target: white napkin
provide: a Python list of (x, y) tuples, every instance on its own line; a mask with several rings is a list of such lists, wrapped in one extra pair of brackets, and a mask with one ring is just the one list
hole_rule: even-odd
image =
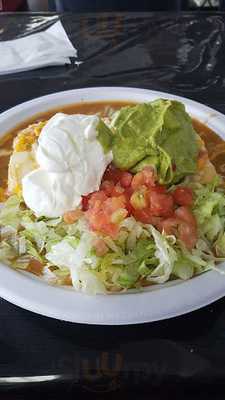
[(29, 35), (29, 36), (13, 40), (0, 42), (0, 74), (7, 74), (30, 70), (48, 66), (62, 65), (71, 63), (69, 57), (77, 57), (77, 51), (73, 46), (68, 37), (60, 21), (58, 21), (49, 28), (42, 32)]

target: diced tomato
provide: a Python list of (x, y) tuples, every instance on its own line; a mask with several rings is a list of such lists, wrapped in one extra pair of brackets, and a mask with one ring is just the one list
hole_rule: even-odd
[(144, 185), (145, 181), (144, 176), (142, 172), (138, 172), (140, 173), (135, 174), (133, 177), (131, 184), (132, 189), (135, 190), (139, 188), (140, 186)]
[(185, 246), (190, 250), (195, 246), (198, 238), (196, 227), (192, 225), (185, 222), (182, 222), (178, 227), (178, 236), (180, 240), (184, 242)]
[(38, 276), (42, 274), (44, 266), (41, 262), (33, 258), (34, 259), (31, 259), (27, 268), (27, 271), (31, 272), (36, 275), (38, 275)]
[(126, 199), (123, 195), (116, 197), (107, 197), (103, 191), (93, 193), (89, 201), (89, 207), (85, 214), (88, 221), (91, 229), (97, 232), (100, 232), (104, 234), (109, 235), (115, 239), (119, 231), (119, 223), (127, 216), (128, 212), (125, 207), (126, 203)]
[(100, 231), (102, 226), (105, 222), (106, 224), (106, 217), (103, 212), (101, 210), (97, 212), (96, 213), (94, 209), (89, 209), (86, 213), (85, 215), (89, 223), (91, 228), (96, 231)]
[(136, 220), (146, 224), (150, 224), (155, 226), (158, 230), (159, 229), (161, 222), (162, 219), (159, 217), (154, 216), (151, 214), (151, 210), (148, 208), (140, 210), (136, 209), (134, 209), (132, 210), (132, 214)]
[(103, 208), (105, 213), (109, 215), (110, 215), (115, 211), (118, 209), (123, 208), (124, 208), (125, 204), (126, 204), (126, 200), (124, 196), (123, 195), (118, 197), (113, 197), (109, 198), (105, 201), (104, 202), (104, 208)]
[(168, 235), (173, 235), (177, 236), (177, 229), (180, 222), (181, 224), (181, 220), (178, 218), (174, 216), (171, 217), (166, 219), (162, 221), (161, 226), (161, 230), (165, 232)]
[(125, 198), (125, 206), (128, 212), (128, 214), (129, 216), (132, 212), (132, 207), (130, 202), (130, 198), (133, 192), (131, 187), (130, 187), (126, 189), (125, 188), (125, 192), (123, 194)]
[(69, 211), (65, 213), (64, 212), (63, 219), (66, 224), (71, 224), (75, 223), (82, 215), (83, 213), (80, 209), (77, 209)]
[(140, 209), (147, 208), (149, 203), (148, 196), (147, 187), (143, 185), (139, 189), (134, 191), (130, 198), (130, 202), (131, 206), (135, 209)]
[(115, 185), (113, 182), (113, 181), (112, 181), (107, 180), (103, 181), (100, 188), (104, 191), (106, 195), (110, 197), (111, 195), (112, 197), (112, 193)]
[(193, 193), (191, 189), (191, 188), (186, 187), (178, 186), (173, 193), (173, 197), (175, 202), (179, 205), (184, 206), (191, 206), (193, 202)]
[(113, 187), (111, 196), (113, 197), (117, 197), (121, 196), (124, 193), (125, 189), (119, 184), (121, 183), (117, 183), (117, 184), (113, 186), (115, 187)]
[(97, 232), (100, 232), (110, 236), (114, 238), (116, 238), (117, 235), (119, 230), (118, 225), (114, 224), (110, 222), (110, 216), (109, 216), (101, 210), (97, 212), (96, 213), (94, 209), (91, 209), (86, 212), (86, 217), (88, 220), (91, 229)]
[(135, 174), (132, 180), (131, 185), (132, 189), (135, 190), (139, 188), (140, 186), (145, 185), (149, 187), (153, 187), (155, 184), (155, 172), (153, 168), (149, 166), (150, 167), (145, 167), (142, 171)]
[(87, 211), (89, 206), (89, 200), (92, 194), (89, 194), (85, 196), (82, 196), (82, 209), (83, 211)]
[(132, 209), (132, 214), (136, 220), (146, 224), (151, 224), (152, 220), (152, 214), (149, 208), (144, 208), (146, 209)]
[(105, 193), (105, 192), (101, 190), (93, 193), (91, 195), (88, 202), (89, 208), (99, 208), (101, 206), (102, 202), (106, 200), (108, 198)]
[(163, 219), (161, 218), (163, 217), (160, 217), (152, 216), (151, 220), (151, 224), (154, 226), (159, 230), (161, 230), (161, 224)]
[(128, 211), (124, 208), (119, 208), (113, 212), (111, 216), (111, 222), (115, 224), (119, 224), (127, 217), (128, 213)]
[(151, 192), (154, 191), (154, 192), (163, 194), (166, 193), (166, 187), (162, 185), (156, 185), (153, 187), (151, 187)]
[(97, 214), (90, 219), (89, 218), (90, 226), (94, 231), (103, 233), (104, 234), (111, 236), (112, 238), (116, 238), (117, 235), (119, 230), (118, 225), (114, 224), (110, 222), (108, 216), (101, 212), (101, 214)]
[(147, 166), (143, 168), (142, 172), (145, 180), (145, 184), (150, 187), (154, 186), (155, 184), (156, 176), (154, 168), (150, 166)]
[(104, 232), (105, 234), (110, 236), (114, 239), (116, 239), (117, 236), (119, 232), (119, 225), (112, 223), (108, 223), (106, 224), (105, 224), (102, 230), (103, 234)]
[(123, 188), (128, 188), (131, 184), (133, 177), (133, 175), (131, 173), (127, 172), (123, 172), (120, 179), (120, 183)]
[(123, 171), (117, 168), (112, 164), (110, 164), (107, 168), (103, 176), (103, 181), (106, 180), (112, 181), (116, 184), (120, 179), (122, 177)]
[[(162, 230), (164, 225), (168, 232), (172, 231), (166, 226), (171, 223), (170, 218), (174, 212), (174, 200), (172, 195), (167, 193), (165, 186), (155, 184), (156, 175), (153, 167), (146, 167), (140, 172), (134, 175), (128, 172), (121, 171), (111, 164), (107, 169), (103, 178), (100, 190), (89, 195), (83, 197), (82, 204), (85, 211), (85, 215), (89, 223), (90, 228), (97, 232), (116, 238), (119, 231), (119, 225), (121, 221), (129, 215), (133, 215), (136, 220), (147, 224), (151, 224)], [(173, 218), (176, 222), (172, 230), (179, 234), (178, 226), (182, 219), (175, 215)], [(184, 216), (182, 221), (183, 225), (187, 223)], [(167, 218), (168, 222), (163, 221), (163, 218)], [(181, 237), (183, 233), (180, 227)]]
[(162, 230), (164, 230), (166, 234), (172, 234), (179, 238), (190, 251), (194, 247), (196, 243), (198, 238), (197, 231), (197, 226), (195, 217), (187, 207), (179, 207), (175, 212), (173, 217), (164, 220), (161, 225)]
[(171, 216), (173, 214), (173, 210), (174, 206), (173, 197), (169, 194), (164, 194), (158, 193), (154, 191), (150, 191), (150, 196), (149, 194), (150, 202), (150, 208), (152, 215), (156, 216), (167, 217)]
[(104, 241), (105, 240), (103, 240), (99, 238), (100, 239), (96, 239), (93, 243), (93, 246), (96, 252), (96, 255), (100, 257), (105, 255), (108, 251), (108, 248)]
[(195, 228), (197, 227), (197, 223), (196, 219), (194, 215), (188, 207), (184, 207), (184, 206), (176, 209), (175, 214), (176, 216), (189, 224), (195, 227)]

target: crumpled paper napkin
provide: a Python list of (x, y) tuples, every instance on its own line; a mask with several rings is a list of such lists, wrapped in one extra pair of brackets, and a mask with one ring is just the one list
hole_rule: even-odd
[(0, 41), (0, 74), (7, 74), (25, 71), (49, 66), (53, 66), (69, 64), (71, 63), (70, 57), (77, 57), (77, 51), (70, 41), (60, 21), (58, 21), (49, 28), (44, 31), (21, 38), (8, 41)]

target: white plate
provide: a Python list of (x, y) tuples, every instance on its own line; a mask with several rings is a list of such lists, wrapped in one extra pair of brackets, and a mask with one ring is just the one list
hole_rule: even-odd
[[(160, 286), (155, 286), (140, 293), (120, 294), (106, 296), (102, 295), (90, 296), (75, 292), (72, 288), (52, 287), (31, 274), (25, 274), (15, 271), (0, 263), (0, 296), (12, 303), (37, 313), (62, 320), (81, 323), (114, 325), (143, 323), (173, 317), (195, 310), (220, 298), (225, 295), (225, 276), (213, 271), (208, 272), (185, 282), (178, 281)], [(150, 101), (160, 97), (180, 100), (185, 104), (188, 112), (194, 117), (205, 123), (225, 140), (225, 116), (210, 108), (196, 102), (180, 97), (165, 93), (133, 88), (100, 87), (66, 91), (57, 93), (32, 100), (17, 106), (5, 112), (0, 115), (0, 136), (20, 122), (38, 113), (55, 107), (78, 102), (107, 100), (119, 100), (139, 102)], [(219, 267), (225, 271), (225, 262)]]

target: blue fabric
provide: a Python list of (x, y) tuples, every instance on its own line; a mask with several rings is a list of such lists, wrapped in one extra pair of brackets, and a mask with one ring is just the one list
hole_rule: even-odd
[[(49, 0), (49, 10), (54, 11), (58, 11), (62, 12), (64, 11), (87, 12), (114, 11), (160, 11), (189, 10), (193, 10), (196, 8), (191, 7), (191, 3), (187, 0)], [(218, 0), (218, 9), (225, 11), (225, 0)], [(208, 5), (210, 9), (210, 2), (209, 0)]]
[(88, 12), (103, 11), (149, 11), (168, 10), (172, 10), (179, 9), (181, 4), (181, 0), (118, 0), (50, 0), (49, 5), (51, 10), (64, 11)]

